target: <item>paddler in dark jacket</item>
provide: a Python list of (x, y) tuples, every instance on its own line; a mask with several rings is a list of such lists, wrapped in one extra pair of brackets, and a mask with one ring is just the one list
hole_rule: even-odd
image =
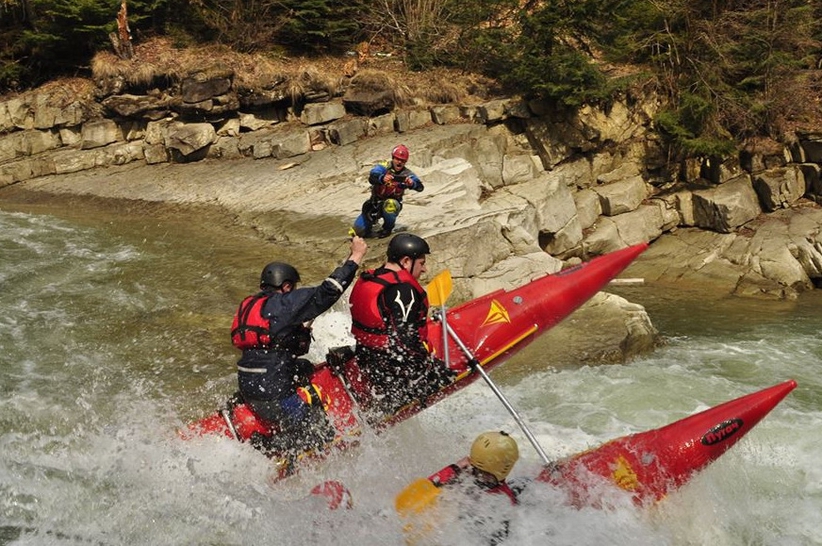
[(353, 237), (350, 244), (350, 254), (344, 263), (336, 269), (318, 286), (297, 288), (300, 276), (296, 269), (287, 263), (273, 262), (266, 265), (261, 274), (260, 292), (244, 299), (237, 310), (232, 327), (232, 343), (244, 351), (237, 364), (240, 394), (265, 424), (280, 431), (277, 435), (278, 447), (298, 451), (319, 447), (333, 438), (333, 431), (320, 404), (308, 405), (297, 393), (297, 388), (309, 386), (313, 367), (310, 362), (299, 357), (307, 353), (311, 342), (310, 323), (334, 304), (353, 281), (367, 249), (365, 241), (359, 237)]
[(400, 233), (392, 238), (387, 248), (387, 261), (379, 268), (362, 273), (355, 284), (350, 297), (352, 320), (352, 334), (356, 340), (357, 363), (375, 401), (359, 399), (373, 417), (393, 414), (404, 405), (415, 400), (425, 401), (427, 397), (449, 383), (454, 375), (442, 361), (429, 353), (427, 326), (428, 301), (426, 292), (417, 280), (426, 270), (426, 256), (431, 252), (428, 243), (419, 236), (407, 233)]
[[(405, 145), (399, 144), (392, 149), (390, 161), (381, 161), (372, 168), (369, 174), (369, 183), (371, 187), (371, 197), (363, 203), (361, 215), (356, 219), (352, 231), (360, 236), (369, 237), (375, 235), (382, 238), (390, 235), (394, 229), (396, 221), (402, 209), (402, 203), (404, 192), (408, 189), (419, 192), (423, 191), (424, 186), (420, 178), (405, 166), (409, 158), (409, 150)], [(371, 232), (374, 225), (381, 217), (383, 222), (381, 230), (375, 234)]]
[(396, 509), (408, 524), (405, 529), (410, 544), (420, 540), (435, 527), (444, 523), (439, 517), (455, 512), (444, 504), (446, 500), (453, 502), (459, 519), (478, 543), (496, 545), (508, 537), (510, 507), (517, 505), (520, 487), (511, 487), (506, 480), (519, 458), (518, 446), (515, 440), (505, 432), (489, 431), (479, 435), (472, 444), (469, 456), (440, 470), (426, 479), (420, 479), (410, 485), (397, 496)]

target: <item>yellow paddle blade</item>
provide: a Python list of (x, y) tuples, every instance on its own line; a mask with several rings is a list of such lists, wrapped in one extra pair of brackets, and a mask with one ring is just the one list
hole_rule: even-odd
[(426, 539), (437, 526), (437, 515), (436, 505), (440, 490), (432, 482), (425, 478), (421, 478), (408, 485), (395, 499), (395, 508), (403, 522), (403, 532), (406, 546), (416, 546), (422, 543), (431, 543)]
[(410, 484), (398, 494), (395, 500), (395, 508), (398, 514), (404, 518), (418, 515), (432, 507), (440, 493), (440, 489), (435, 486), (431, 481), (426, 478), (420, 478)]
[(450, 271), (446, 269), (434, 277), (427, 287), (426, 290), (429, 299), (429, 303), (433, 306), (443, 306), (449, 297), (453, 289)]

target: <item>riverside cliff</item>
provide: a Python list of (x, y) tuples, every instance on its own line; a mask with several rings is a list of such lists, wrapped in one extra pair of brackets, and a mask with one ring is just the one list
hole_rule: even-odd
[[(632, 274), (660, 284), (756, 297), (793, 298), (822, 279), (822, 211), (817, 204), (821, 194), (822, 134), (802, 133), (791, 146), (772, 145), (742, 150), (737, 157), (718, 165), (705, 158), (670, 167), (651, 121), (659, 105), (653, 95), (629, 96), (604, 110), (587, 107), (572, 115), (559, 116), (545, 105), (512, 98), (488, 98), (464, 104), (401, 106), (388, 91), (358, 88), (356, 75), (339, 93), (313, 93), (311, 102), (295, 105), (274, 88), (251, 94), (235, 81), (230, 71), (191, 74), (170, 88), (137, 96), (121, 86), (102, 86), (94, 98), (80, 99), (60, 88), (30, 93), (0, 103), (0, 185), (53, 194), (67, 193), (221, 207), (243, 224), (255, 226), (267, 240), (321, 241), (343, 236), (367, 195), (366, 173), (374, 161), (384, 159), (398, 141), (411, 147), (410, 167), (424, 179), (426, 191), (408, 196), (399, 223), (425, 236), (438, 251), (431, 259), (432, 269), (450, 268), (458, 297), (467, 298), (512, 285), (592, 256), (643, 241), (653, 242), (645, 257), (631, 269)], [(647, 318), (633, 322), (644, 347), (654, 332)]]

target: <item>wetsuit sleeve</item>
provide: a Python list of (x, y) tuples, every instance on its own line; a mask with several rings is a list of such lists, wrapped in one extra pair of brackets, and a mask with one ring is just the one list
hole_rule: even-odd
[(342, 265), (337, 268), (325, 279), (321, 285), (321, 288), (327, 284), (331, 284), (331, 289), (339, 291), (336, 297), (338, 299), (343, 292), (351, 285), (355, 278), (359, 266), (357, 263), (351, 260), (347, 260)]
[(383, 178), (387, 171), (387, 167), (381, 164), (376, 164), (371, 170), (369, 174), (369, 183), (373, 186), (378, 186), (383, 184)]
[(285, 325), (291, 325), (313, 320), (331, 307), (341, 296), (354, 279), (359, 265), (348, 259), (346, 262), (334, 270), (319, 286), (313, 287), (298, 288), (278, 298), (270, 298), (271, 307), (267, 304), (263, 312), (265, 316), (276, 317), (278, 323)]
[(428, 352), (419, 336), (419, 329), (426, 319), (427, 310), (423, 298), (411, 285), (403, 283), (389, 285), (381, 293), (378, 300), (378, 306), (388, 326), (389, 334), (399, 351), (409, 356), (428, 357)]
[(424, 186), (422, 182), (418, 176), (410, 170), (406, 169), (402, 174), (406, 177), (407, 180), (411, 180), (413, 184), (407, 188), (415, 191), (420, 192), (424, 190)]

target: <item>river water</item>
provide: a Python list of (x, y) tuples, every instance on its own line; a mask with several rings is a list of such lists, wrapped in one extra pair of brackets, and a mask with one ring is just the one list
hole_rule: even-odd
[[(260, 268), (271, 259), (290, 259), (303, 268), (305, 280), (316, 283), (342, 258), (283, 244), (261, 243), (256, 234), (231, 225), (231, 220), (203, 211), (183, 211), (124, 202), (103, 204), (62, 198), (58, 205), (15, 198), (0, 204), (0, 544), (366, 544), (403, 544), (401, 526), (393, 511), (393, 498), (406, 484), (465, 455), (474, 435), (491, 428), (512, 431), (523, 454), (512, 475), (534, 476), (540, 460), (491, 391), (480, 382), (380, 436), (365, 435), (363, 445), (287, 481), (271, 486), (268, 460), (246, 445), (214, 437), (183, 442), (176, 430), (217, 408), (234, 390), (236, 353), (227, 339), (231, 316), (239, 300), (254, 288)], [(510, 544), (822, 545), (822, 471), (818, 462), (822, 435), (822, 380), (816, 370), (822, 357), (822, 296), (808, 293), (795, 304), (738, 301), (710, 302), (645, 286), (622, 290), (625, 297), (645, 305), (666, 343), (654, 353), (625, 365), (591, 366), (551, 361), (549, 347), (536, 346), (493, 374), (496, 381), (528, 423), (550, 457), (561, 457), (632, 432), (658, 427), (712, 405), (794, 377), (800, 386), (739, 444), (689, 484), (653, 507), (638, 509), (615, 491), (606, 509), (574, 509), (564, 504), (560, 493), (546, 488), (529, 490), (520, 509), (512, 516)], [(347, 484), (355, 503), (351, 510), (326, 511), (320, 500), (306, 495), (313, 485), (331, 478)], [(326, 347), (345, 342), (346, 315), (337, 309), (319, 322), (313, 357), (318, 358)], [(474, 544), (463, 532), (446, 528), (433, 538), (437, 543)]]

